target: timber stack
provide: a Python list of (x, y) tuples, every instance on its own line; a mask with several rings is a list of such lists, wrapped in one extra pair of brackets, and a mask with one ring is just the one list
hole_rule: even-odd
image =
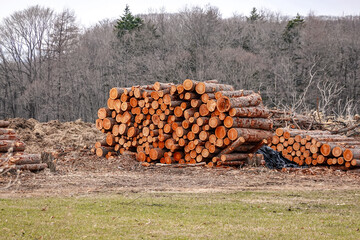
[(231, 85), (221, 84), (216, 80), (211, 80), (203, 82), (186, 79), (182, 84), (164, 83), (157, 82), (153, 85), (137, 86), (126, 88), (115, 87), (110, 90), (107, 107), (98, 109), (98, 118), (95, 126), (106, 135), (103, 141), (96, 142), (95, 147), (96, 154), (100, 157), (108, 157), (129, 152), (136, 153), (136, 159), (141, 162), (147, 163), (178, 164), (198, 164), (210, 166), (239, 166), (248, 161), (253, 161), (260, 158), (255, 152), (272, 137), (272, 122), (269, 118), (270, 112), (264, 107), (260, 94), (250, 90), (235, 90)]
[(360, 167), (360, 141), (356, 139), (337, 134), (333, 134), (329, 131), (315, 130), (310, 131), (306, 130), (283, 128), (277, 128), (271, 141), (268, 145), (275, 150), (282, 153), (284, 157), (300, 165), (330, 165), (345, 166), (346, 168), (355, 167)]
[(7, 128), (11, 123), (8, 121), (0, 120), (0, 172), (11, 169), (24, 170), (36, 171), (45, 169), (48, 165), (44, 163), (41, 163), (41, 154), (30, 154), (24, 153), (25, 147), (25, 143), (20, 140), (16, 134), (14, 129)]

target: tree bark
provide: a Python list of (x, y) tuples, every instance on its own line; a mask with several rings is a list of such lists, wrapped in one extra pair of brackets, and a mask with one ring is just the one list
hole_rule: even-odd
[(273, 126), (272, 120), (271, 119), (257, 118), (240, 118), (228, 116), (224, 119), (224, 123), (225, 127), (230, 128), (232, 127), (237, 128), (250, 128), (267, 130), (271, 130)]
[(25, 150), (25, 146), (24, 142), (12, 140), (0, 140), (0, 152), (8, 152), (11, 148), (13, 152), (17, 151), (23, 151)]
[(203, 82), (199, 82), (198, 84), (197, 82), (195, 89), (198, 94), (210, 93), (214, 93), (218, 91), (232, 91), (234, 90), (233, 86), (224, 84), (208, 83)]
[(230, 110), (230, 108), (238, 108), (245, 107), (258, 106), (262, 101), (260, 94), (255, 93), (250, 95), (242, 97), (233, 98), (225, 97), (220, 97), (217, 101), (217, 109), (221, 112), (225, 112)]
[(227, 134), (230, 140), (234, 140), (241, 136), (244, 137), (246, 142), (258, 142), (264, 139), (268, 139), (268, 138), (272, 137), (273, 134), (269, 131), (255, 129), (243, 128), (231, 128), (228, 132)]
[(229, 115), (233, 117), (239, 117), (258, 118), (267, 118), (270, 116), (270, 112), (268, 109), (261, 107), (244, 107), (240, 108), (231, 108), (229, 111)]

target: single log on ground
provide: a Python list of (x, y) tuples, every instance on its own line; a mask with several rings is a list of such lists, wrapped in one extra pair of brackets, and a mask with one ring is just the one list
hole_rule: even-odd
[(234, 140), (241, 136), (244, 137), (247, 142), (258, 142), (264, 139), (268, 139), (268, 138), (272, 137), (273, 134), (269, 131), (255, 129), (243, 128), (231, 128), (227, 133), (228, 136), (230, 140)]
[(230, 128), (232, 127), (237, 128), (250, 128), (267, 130), (271, 130), (273, 126), (272, 120), (271, 119), (257, 118), (241, 118), (228, 116), (224, 119), (224, 123), (225, 127)]
[(45, 163), (41, 163), (37, 164), (32, 164), (16, 165), (11, 166), (8, 168), (11, 168), (19, 170), (24, 170), (35, 171), (39, 171), (44, 169), (47, 168), (47, 164)]
[(24, 155), (20, 155), (9, 157), (8, 159), (10, 163), (18, 165), (29, 164), (36, 164), (41, 162), (41, 155), (39, 154), (22, 154)]
[(260, 94), (255, 93), (250, 95), (236, 98), (222, 97), (217, 100), (217, 109), (221, 112), (225, 112), (230, 110), (230, 108), (235, 108), (248, 107), (255, 106), (259, 105), (262, 101)]
[(218, 162), (218, 163), (221, 167), (222, 165), (225, 166), (240, 166), (244, 165), (246, 161), (229, 161), (227, 162)]
[(24, 142), (20, 141), (12, 140), (0, 140), (0, 152), (8, 152), (11, 148), (13, 152), (14, 151), (23, 151), (25, 150), (25, 146)]

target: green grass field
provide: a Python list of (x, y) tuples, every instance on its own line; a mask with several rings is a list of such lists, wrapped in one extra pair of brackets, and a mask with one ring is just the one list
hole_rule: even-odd
[(272, 192), (251, 192), (245, 191), (234, 193), (142, 193), (65, 197), (37, 198), (0, 199), (0, 239), (7, 239), (329, 239), (360, 239), (360, 191), (326, 191), (290, 192), (286, 191)]

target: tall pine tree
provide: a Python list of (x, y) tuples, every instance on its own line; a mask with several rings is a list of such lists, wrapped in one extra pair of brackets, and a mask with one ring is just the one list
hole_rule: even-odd
[(128, 4), (126, 6), (123, 16), (120, 17), (120, 19), (118, 19), (115, 26), (115, 30), (117, 31), (117, 36), (120, 37), (129, 32), (133, 31), (133, 30), (141, 28), (143, 26), (143, 22), (144, 22), (140, 17), (136, 17), (131, 14)]

